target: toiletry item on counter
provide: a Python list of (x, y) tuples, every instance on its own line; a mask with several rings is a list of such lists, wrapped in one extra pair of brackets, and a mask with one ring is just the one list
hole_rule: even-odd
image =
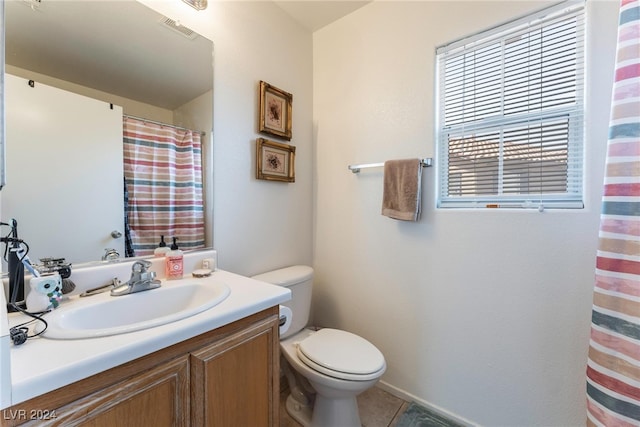
[(167, 279), (182, 279), (184, 271), (183, 252), (179, 248), (177, 244), (177, 238), (173, 237), (173, 242), (171, 246), (170, 251), (166, 253), (165, 258), (165, 274)]
[(61, 276), (62, 282), (61, 290), (63, 294), (68, 294), (75, 290), (76, 285), (70, 278), (72, 271), (72, 264), (68, 262), (63, 258), (45, 257), (47, 258), (40, 258), (41, 265), (40, 263), (35, 266), (38, 272), (44, 275), (52, 273), (57, 273)]
[(192, 272), (192, 276), (198, 278), (208, 277), (216, 270), (217, 266), (216, 257), (206, 258), (202, 260), (202, 268), (197, 269)]
[(216, 258), (212, 257), (213, 258), (206, 258), (202, 260), (202, 268), (204, 269), (208, 269), (212, 271), (214, 271), (217, 269), (217, 265)]
[(196, 278), (202, 278), (211, 276), (212, 272), (210, 269), (206, 268), (201, 268), (203, 269), (197, 269), (192, 272), (192, 276)]
[(24, 297), (25, 293), (24, 272), (24, 266), (17, 253), (20, 248), (17, 229), (17, 223), (16, 219), (12, 219), (11, 224), (6, 224), (11, 226), (11, 233), (6, 237), (10, 237), (14, 240), (12, 242), (6, 241), (5, 253), (8, 249), (8, 261), (9, 291), (9, 298), (10, 302), (7, 306), (8, 312), (14, 312), (19, 310), (12, 305), (15, 304), (24, 308)]
[(171, 249), (167, 246), (163, 235), (161, 235), (161, 239), (159, 244), (157, 248), (154, 251), (154, 256), (159, 257), (164, 257)]
[(32, 313), (39, 313), (51, 309), (57, 308), (62, 297), (62, 277), (57, 273), (53, 274), (30, 278), (30, 291), (26, 299), (27, 310)]

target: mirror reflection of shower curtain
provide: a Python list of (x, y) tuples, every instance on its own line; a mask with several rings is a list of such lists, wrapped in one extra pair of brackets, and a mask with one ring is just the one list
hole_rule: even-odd
[(124, 116), (124, 176), (128, 197), (126, 209), (128, 224), (128, 236), (134, 256), (150, 255), (158, 245), (161, 235), (169, 245), (175, 236), (179, 246), (183, 250), (203, 248), (205, 243), (202, 173), (202, 158), (201, 133), (132, 117)]

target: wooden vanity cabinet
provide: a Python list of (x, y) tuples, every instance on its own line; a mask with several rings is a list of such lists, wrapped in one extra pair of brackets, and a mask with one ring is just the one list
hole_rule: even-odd
[(49, 426), (133, 427), (152, 426), (237, 427), (241, 426), (262, 427), (277, 427), (279, 423), (279, 356), (278, 307), (273, 307), (243, 319), (45, 394), (3, 411), (2, 426), (26, 425)]
[(278, 328), (266, 329), (264, 324), (257, 323), (251, 327), (203, 348), (191, 354), (192, 408), (191, 417), (194, 426), (278, 426), (277, 417), (279, 406), (279, 389), (273, 389), (279, 375), (278, 369), (274, 371), (274, 366), (278, 359)]

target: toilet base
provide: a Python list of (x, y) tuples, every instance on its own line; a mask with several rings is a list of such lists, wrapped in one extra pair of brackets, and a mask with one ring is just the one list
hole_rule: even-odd
[(286, 401), (286, 410), (293, 419), (305, 427), (361, 427), (361, 423), (358, 410), (356, 398), (331, 399), (327, 399), (317, 395), (313, 406), (309, 405), (304, 405), (299, 402), (290, 394)]
[(291, 395), (288, 395), (286, 402), (286, 409), (288, 413), (292, 418), (303, 426), (307, 427), (311, 425), (312, 413), (313, 407), (310, 405), (304, 405), (299, 402)]
[(346, 427), (361, 427), (361, 424), (358, 409), (356, 397), (340, 398), (341, 399), (323, 397), (318, 394), (315, 401), (311, 424), (311, 427), (333, 427), (337, 426)]

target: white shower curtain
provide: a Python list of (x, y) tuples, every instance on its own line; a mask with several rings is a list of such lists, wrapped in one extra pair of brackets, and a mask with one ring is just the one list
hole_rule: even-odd
[(628, 427), (640, 425), (640, 0), (622, 0), (620, 6), (618, 42), (606, 164), (604, 191), (596, 266), (596, 278), (592, 316), (591, 335), (587, 368), (587, 426), (612, 426)]

